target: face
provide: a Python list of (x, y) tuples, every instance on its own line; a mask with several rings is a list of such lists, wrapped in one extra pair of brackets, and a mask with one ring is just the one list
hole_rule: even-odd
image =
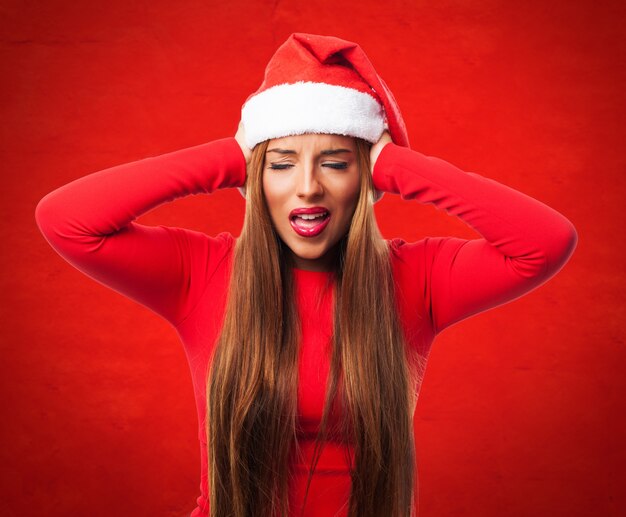
[(305, 134), (269, 140), (263, 171), (263, 191), (275, 229), (292, 254), (297, 268), (315, 271), (329, 271), (336, 252), (336, 244), (348, 231), (360, 192), (360, 179), (356, 155), (356, 144), (352, 137), (327, 134)]

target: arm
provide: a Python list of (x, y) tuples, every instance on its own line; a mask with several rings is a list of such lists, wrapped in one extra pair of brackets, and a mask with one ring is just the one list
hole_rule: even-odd
[(53, 191), (40, 200), (36, 208), (35, 217), (39, 229), (56, 252), (84, 274), (147, 307), (176, 325), (188, 314), (202, 290), (201, 279), (192, 277), (192, 271), (207, 271), (221, 259), (220, 254), (230, 243), (225, 232), (213, 238), (190, 230), (161, 226), (144, 226), (133, 221), (141, 215), (162, 204), (190, 194), (210, 193), (221, 188), (243, 186), (246, 178), (246, 162), (238, 142), (231, 137), (109, 168), (77, 179)]
[(424, 240), (426, 263), (426, 292), (430, 294), (426, 301), (434, 330), (437, 334), (447, 327), (470, 316), (513, 300), (534, 289), (555, 275), (569, 259), (577, 243), (577, 233), (571, 222), (558, 212), (537, 200), (507, 186), (472, 172), (465, 172), (447, 162), (389, 142), (382, 149), (373, 169), (374, 186), (380, 190), (398, 194), (405, 200), (416, 200), (436, 207), (458, 217), (480, 234), (484, 238), (469, 240), (452, 237), (428, 238)]

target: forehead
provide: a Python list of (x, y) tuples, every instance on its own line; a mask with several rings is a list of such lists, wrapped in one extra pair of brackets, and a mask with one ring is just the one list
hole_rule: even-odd
[(354, 138), (350, 136), (331, 134), (320, 134), (308, 133), (300, 135), (293, 135), (272, 139), (269, 142), (268, 148), (275, 147), (279, 147), (283, 149), (291, 149), (296, 150), (310, 148), (315, 149), (343, 147), (354, 150), (356, 147)]

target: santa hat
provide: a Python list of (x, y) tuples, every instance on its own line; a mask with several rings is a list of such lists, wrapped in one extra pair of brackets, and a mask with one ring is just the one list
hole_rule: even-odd
[[(395, 99), (387, 86), (358, 44), (335, 37), (303, 33), (293, 33), (276, 51), (266, 66), (264, 79), (259, 89), (248, 97), (242, 106), (241, 119), (245, 130), (246, 144), (251, 149), (258, 143), (272, 138), (309, 133), (339, 134), (361, 138), (375, 144), (386, 128), (395, 144), (410, 148), (406, 127)], [(383, 192), (376, 192), (375, 202), (382, 198)], [(239, 191), (245, 196), (245, 191), (242, 186)]]

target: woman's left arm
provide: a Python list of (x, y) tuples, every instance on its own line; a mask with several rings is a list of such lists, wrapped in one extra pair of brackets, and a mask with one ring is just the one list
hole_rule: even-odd
[(544, 283), (558, 272), (572, 255), (578, 240), (577, 233), (572, 223), (560, 213), (539, 201), (501, 183), (472, 172), (465, 172), (450, 163), (392, 143), (386, 143), (374, 161), (373, 182), (378, 190), (398, 194), (404, 199), (429, 204), (458, 217), (484, 237), (470, 240), (453, 237), (425, 238), (426, 289), (431, 320), (436, 333), (469, 316), (514, 300)]

